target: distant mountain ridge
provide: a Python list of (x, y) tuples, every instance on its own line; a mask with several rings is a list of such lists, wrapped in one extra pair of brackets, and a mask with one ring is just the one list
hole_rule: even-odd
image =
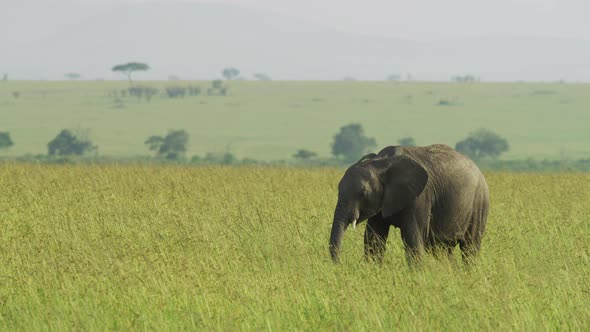
[(274, 79), (293, 80), (332, 80), (347, 77), (371, 80), (382, 80), (390, 74), (398, 74), (404, 77), (408, 74), (419, 80), (446, 80), (456, 74), (472, 74), (488, 81), (558, 81), (590, 81), (590, 41), (569, 40), (539, 37), (486, 37), (447, 41), (421, 42), (345, 33), (298, 19), (260, 10), (229, 5), (176, 3), (172, 4), (147, 3), (122, 6), (83, 17), (76, 23), (63, 27), (56, 31), (45, 31), (24, 41), (9, 40), (0, 65), (0, 73), (7, 72), (11, 77), (61, 79), (66, 72), (79, 72), (86, 78), (120, 78), (109, 70), (115, 64), (128, 61), (145, 61), (153, 68), (149, 72), (136, 75), (141, 79), (166, 79), (170, 74), (189, 79), (208, 79), (219, 77), (222, 67), (231, 66), (238, 67), (246, 78), (255, 73), (265, 73)]

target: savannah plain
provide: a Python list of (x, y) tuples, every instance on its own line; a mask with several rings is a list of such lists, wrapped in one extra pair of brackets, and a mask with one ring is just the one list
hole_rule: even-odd
[[(588, 330), (590, 326), (590, 174), (580, 173), (527, 173), (485, 172), (491, 195), (490, 217), (477, 265), (468, 269), (461, 264), (457, 248), (458, 266), (427, 256), (419, 269), (408, 269), (398, 231), (392, 231), (382, 267), (363, 261), (364, 223), (345, 234), (341, 265), (333, 264), (328, 253), (328, 240), (339, 180), (344, 169), (330, 168), (121, 165), (54, 165), (2, 162), (0, 172), (0, 330), (492, 330)], [(0, 82), (1, 131), (9, 131), (16, 145), (2, 155), (46, 154), (46, 144), (63, 128), (85, 129), (103, 156), (149, 155), (143, 142), (149, 135), (163, 134), (170, 129), (185, 129), (192, 135), (188, 155), (228, 149), (239, 156), (265, 160), (288, 159), (297, 149), (306, 148), (328, 157), (331, 138), (338, 128), (353, 121), (362, 123), (367, 135), (375, 137), (379, 147), (395, 143), (400, 137), (413, 136), (419, 145), (456, 142), (478, 127), (490, 128), (508, 139), (512, 149), (502, 158), (590, 158), (588, 85), (562, 84), (485, 84), (349, 82), (229, 82), (229, 97), (200, 96), (174, 100), (158, 95), (149, 102), (128, 97), (118, 102), (108, 91), (127, 88), (124, 82), (13, 82)], [(440, 100), (449, 100), (451, 105), (440, 106)], [(144, 83), (165, 86), (165, 82)]]
[[(362, 124), (367, 136), (376, 138), (378, 148), (394, 144), (402, 137), (413, 137), (418, 145), (441, 143), (453, 146), (473, 131), (483, 127), (493, 131), (508, 140), (511, 149), (502, 155), (502, 159), (590, 159), (590, 111), (590, 84), (530, 83), (490, 83), (468, 84), (408, 82), (404, 83), (343, 81), (322, 82), (234, 81), (223, 83), (229, 90), (228, 96), (207, 96), (210, 82), (164, 81), (138, 82), (133, 85), (157, 88), (160, 92), (148, 101), (129, 96), (122, 97), (120, 92), (130, 87), (129, 83), (106, 81), (64, 82), (0, 81), (0, 113), (2, 117), (0, 131), (9, 131), (15, 145), (8, 150), (0, 150), (0, 156), (47, 154), (47, 143), (64, 128), (81, 131), (98, 146), (99, 155), (111, 157), (130, 157), (151, 155), (144, 142), (150, 135), (163, 135), (169, 130), (185, 129), (190, 135), (187, 156), (231, 152), (239, 158), (251, 158), (264, 161), (287, 160), (299, 149), (313, 150), (321, 157), (329, 157), (332, 138), (342, 126), (356, 122)], [(182, 98), (168, 98), (164, 91), (169, 86), (200, 87), (201, 95)]]

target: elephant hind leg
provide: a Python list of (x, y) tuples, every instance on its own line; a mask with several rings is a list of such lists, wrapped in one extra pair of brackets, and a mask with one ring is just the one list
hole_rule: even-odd
[(368, 262), (372, 260), (380, 264), (382, 263), (386, 245), (387, 238), (389, 233), (390, 224), (386, 222), (381, 216), (376, 216), (369, 219), (366, 227), (364, 239), (365, 257)]
[(473, 265), (481, 246), (481, 242), (483, 231), (481, 225), (481, 220), (476, 217), (472, 221), (464, 237), (464, 240), (459, 241), (459, 244), (462, 256), (463, 262), (467, 265)]
[(469, 266), (473, 265), (480, 249), (481, 243), (480, 239), (476, 241), (468, 240), (463, 241), (459, 241), (460, 248), (462, 257), (464, 264)]
[(475, 217), (465, 235), (465, 240), (459, 241), (459, 245), (461, 250), (464, 263), (468, 265), (472, 265), (477, 256), (479, 252), (481, 247), (481, 243), (483, 235), (485, 228), (485, 224), (487, 216), (487, 210), (484, 215)]
[(477, 256), (481, 247), (481, 243), (487, 221), (489, 210), (489, 193), (484, 182), (485, 187), (480, 193), (479, 197), (476, 197), (472, 215), (469, 226), (463, 240), (459, 242), (463, 260), (468, 265), (473, 264), (475, 259)]
[(424, 246), (425, 252), (425, 253), (433, 256), (437, 259), (441, 260), (446, 258), (452, 252), (452, 248), (453, 248), (450, 243), (446, 243), (442, 242), (443, 243), (435, 242), (429, 242), (427, 241)]
[(433, 254), (436, 259), (443, 261), (447, 259), (451, 266), (456, 266), (457, 262), (454, 255), (454, 250), (457, 244), (456, 240), (450, 242), (446, 242), (435, 245), (429, 248), (428, 252)]

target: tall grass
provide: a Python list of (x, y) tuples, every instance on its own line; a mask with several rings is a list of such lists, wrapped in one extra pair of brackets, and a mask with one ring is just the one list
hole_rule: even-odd
[(415, 330), (550, 330), (561, 329), (584, 330), (590, 329), (590, 174), (535, 175), (500, 173), (486, 174), (492, 192), (492, 210), (477, 267), (469, 270), (427, 257), (421, 269), (411, 271), (407, 268), (398, 231), (391, 232), (385, 262), (381, 268), (363, 261), (362, 250), (363, 226), (346, 233), (341, 264), (333, 265), (329, 258), (327, 246), (340, 171), (268, 168), (201, 168), (126, 166), (46, 166), (0, 165), (0, 330), (103, 330), (108, 329), (191, 330), (390, 330), (394, 329)]

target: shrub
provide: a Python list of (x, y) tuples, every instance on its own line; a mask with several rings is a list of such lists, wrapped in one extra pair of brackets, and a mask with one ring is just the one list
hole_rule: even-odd
[(317, 155), (315, 152), (303, 149), (299, 149), (293, 156), (295, 159), (304, 160), (308, 160), (317, 157)]
[(9, 133), (7, 132), (0, 132), (0, 149), (5, 149), (10, 147), (14, 145)]
[(221, 153), (216, 153), (208, 152), (205, 157), (202, 161), (208, 164), (227, 165), (234, 165), (239, 163), (239, 161), (235, 155), (229, 152)]
[(440, 99), (437, 104), (439, 106), (451, 106), (458, 105), (459, 103), (457, 99), (452, 99), (454, 100), (448, 99)]
[(235, 155), (229, 152), (226, 152), (222, 157), (222, 163), (225, 165), (232, 165), (237, 163), (238, 161), (238, 160), (235, 156)]
[(398, 140), (398, 144), (401, 146), (416, 146), (416, 144), (414, 138), (410, 137), (405, 137)]

